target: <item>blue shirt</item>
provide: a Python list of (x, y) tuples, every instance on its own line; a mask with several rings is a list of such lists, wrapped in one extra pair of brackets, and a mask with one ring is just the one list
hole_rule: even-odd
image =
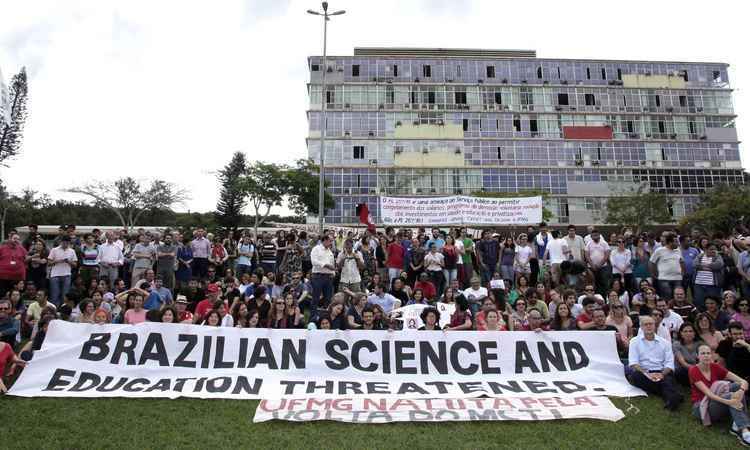
[(694, 267), (693, 260), (700, 252), (699, 250), (693, 247), (689, 247), (686, 249), (681, 249), (682, 255), (684, 262), (685, 267), (685, 271), (687, 275), (692, 275), (694, 272)]
[[(254, 253), (254, 246), (251, 242), (247, 244), (240, 244), (238, 248), (238, 252), (249, 253)], [(251, 266), (251, 261), (249, 257), (242, 255), (244, 256), (239, 256), (236, 260), (236, 264), (238, 265)]]
[(442, 250), (443, 246), (445, 245), (445, 241), (441, 238), (434, 239), (434, 238), (427, 241), (425, 247), (428, 251), (430, 249), (432, 244), (436, 245), (438, 251)]
[(669, 368), (674, 371), (674, 357), (671, 343), (656, 334), (653, 340), (646, 340), (645, 335), (639, 335), (631, 339), (629, 346), (628, 360), (629, 366), (638, 365), (643, 369), (647, 371), (661, 371), (665, 368)]
[(162, 304), (171, 304), (173, 300), (172, 295), (170, 290), (164, 287), (157, 289), (153, 289), (146, 300), (144, 305), (144, 309), (151, 310), (157, 310), (161, 308)]
[(394, 305), (397, 299), (388, 293), (384, 293), (382, 297), (373, 294), (368, 297), (368, 303), (378, 305), (382, 307), (384, 312), (388, 315), (392, 310)]

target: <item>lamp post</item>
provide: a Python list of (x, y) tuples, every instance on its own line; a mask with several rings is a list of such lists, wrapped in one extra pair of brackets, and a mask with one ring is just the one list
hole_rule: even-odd
[(319, 209), (318, 213), (319, 229), (319, 233), (322, 235), (324, 227), (324, 203), (325, 198), (324, 177), (325, 142), (326, 124), (326, 85), (327, 63), (327, 22), (330, 16), (341, 15), (346, 12), (343, 10), (328, 13), (328, 2), (322, 1), (322, 7), (323, 11), (321, 12), (308, 9), (307, 13), (323, 17), (323, 62), (322, 66), (323, 73), (322, 77), (321, 100), (322, 116), (321, 123), (320, 146), (319, 181)]

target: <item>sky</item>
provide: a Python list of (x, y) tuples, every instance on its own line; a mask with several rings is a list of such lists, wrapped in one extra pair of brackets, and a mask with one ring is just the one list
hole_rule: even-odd
[[(21, 155), (0, 171), (0, 177), (13, 192), (29, 187), (57, 198), (76, 199), (61, 190), (93, 180), (113, 180), (127, 175), (140, 179), (162, 178), (190, 191), (190, 199), (175, 209), (206, 212), (215, 209), (218, 192), (215, 174), (239, 150), (252, 159), (287, 163), (305, 157), (307, 56), (322, 54), (322, 19), (304, 13), (308, 9), (320, 9), (320, 2), (289, 0), (153, 1), (67, 0), (1, 1), (0, 6), (0, 65), (6, 81), (24, 65), (28, 69), (30, 89), (29, 114)], [(354, 47), (380, 46), (515, 49), (535, 49), (539, 57), (729, 62), (739, 138), (750, 132), (750, 58), (742, 42), (749, 42), (744, 2), (731, 2), (719, 8), (691, 0), (629, 1), (616, 8), (599, 1), (566, 2), (537, 0), (532, 7), (523, 2), (440, 0), (333, 0), (329, 8), (347, 10), (328, 24), (328, 55), (352, 55)], [(750, 165), (750, 152), (741, 144), (743, 167)]]

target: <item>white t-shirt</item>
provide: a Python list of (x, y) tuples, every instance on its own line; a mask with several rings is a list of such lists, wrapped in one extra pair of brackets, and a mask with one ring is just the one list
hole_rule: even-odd
[[(77, 256), (74, 250), (71, 248), (64, 250), (60, 247), (55, 247), (50, 252), (48, 259), (71, 261), (77, 262)], [(58, 262), (52, 265), (50, 273), (50, 277), (69, 276), (71, 275), (71, 266), (66, 262)]]
[(612, 272), (615, 274), (624, 274), (620, 268), (621, 266), (627, 266), (627, 267), (624, 273), (632, 273), (632, 267), (629, 263), (632, 257), (630, 249), (625, 249), (621, 253), (618, 248), (616, 248), (610, 252), (610, 260), (612, 267)]
[(480, 285), (479, 289), (475, 290), (470, 287), (466, 289), (463, 293), (466, 298), (471, 303), (473, 299), (477, 299), (489, 296), (486, 288)]
[(609, 245), (600, 238), (599, 243), (592, 240), (586, 245), (586, 251), (588, 252), (590, 261), (592, 265), (596, 267), (600, 267), (604, 265), (608, 262), (606, 253), (609, 249)]
[(568, 248), (566, 243), (564, 239), (560, 238), (551, 241), (547, 246), (548, 256), (551, 264), (559, 264), (566, 260), (565, 252)]
[(677, 281), (682, 280), (682, 274), (680, 262), (682, 259), (681, 249), (677, 248), (673, 250), (668, 247), (663, 246), (655, 250), (650, 259), (650, 262), (656, 264), (658, 272), (658, 279), (661, 280)]
[(527, 269), (529, 268), (529, 261), (533, 251), (532, 247), (529, 244), (524, 246), (516, 246), (516, 254), (517, 266)]

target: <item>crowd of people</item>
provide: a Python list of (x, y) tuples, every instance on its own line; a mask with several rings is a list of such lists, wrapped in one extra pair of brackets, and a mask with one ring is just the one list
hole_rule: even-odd
[[(199, 324), (204, 326), (372, 330), (402, 328), (397, 311), (403, 306), (421, 305), (422, 330), (537, 331), (612, 330), (630, 382), (664, 398), (666, 409), (675, 410), (683, 400), (680, 385), (690, 386), (694, 414), (705, 423), (730, 415), (738, 438), (750, 444), (744, 396), (750, 372), (750, 238), (742, 228), (730, 235), (706, 235), (697, 230), (635, 233), (627, 228), (605, 236), (592, 226), (581, 232), (573, 225), (558, 231), (543, 223), (522, 233), (503, 234), (485, 229), (477, 240), (464, 228), (444, 229), (327, 230), (319, 236), (292, 229), (254, 235), (246, 229), (220, 238), (201, 228), (185, 234), (178, 230), (92, 233), (80, 236), (73, 225), (61, 226), (57, 237), (47, 242), (32, 225), (23, 242), (14, 231), (0, 247), (0, 369), (22, 367), (42, 345), (48, 324), (54, 319), (93, 324), (154, 322)], [(453, 313), (442, 321), (437, 303), (454, 304)]]

